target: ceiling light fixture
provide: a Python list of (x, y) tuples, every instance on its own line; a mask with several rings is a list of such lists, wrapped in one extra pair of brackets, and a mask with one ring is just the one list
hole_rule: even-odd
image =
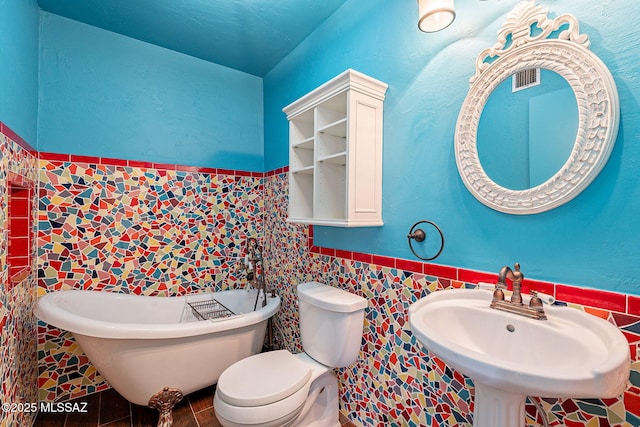
[(419, 16), (418, 26), (421, 31), (426, 32), (437, 32), (449, 26), (455, 20), (454, 0), (418, 0)]

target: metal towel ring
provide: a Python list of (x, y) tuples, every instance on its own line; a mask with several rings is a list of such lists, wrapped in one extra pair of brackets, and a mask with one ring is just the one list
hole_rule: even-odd
[[(442, 232), (438, 225), (431, 221), (427, 220), (421, 220), (414, 224), (411, 228), (407, 236), (410, 249), (415, 256), (420, 259), (425, 261), (429, 261), (434, 259), (438, 257), (442, 252), (444, 247), (444, 237)], [(439, 251), (437, 252), (435, 256), (426, 258), (421, 256), (417, 254), (412, 245), (412, 239), (414, 239), (418, 242), (423, 242), (426, 238), (426, 233), (422, 229), (418, 229), (414, 230), (418, 225), (424, 223), (432, 225), (438, 232), (440, 236), (441, 244)]]

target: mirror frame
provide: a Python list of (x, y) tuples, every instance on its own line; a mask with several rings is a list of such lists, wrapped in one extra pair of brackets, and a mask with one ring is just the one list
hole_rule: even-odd
[[(476, 73), (470, 80), (470, 88), (461, 108), (456, 125), (454, 149), (458, 171), (466, 187), (476, 199), (492, 209), (509, 214), (532, 214), (544, 212), (566, 203), (574, 198), (592, 182), (607, 162), (616, 140), (619, 123), (619, 100), (614, 80), (606, 65), (589, 49), (590, 43), (587, 34), (579, 34), (578, 21), (573, 15), (565, 14), (553, 19), (548, 19), (547, 10), (531, 1), (518, 4), (509, 15), (498, 33), (498, 43), (480, 53), (476, 61)], [(575, 94), (578, 107), (578, 130), (571, 154), (562, 168), (544, 183), (526, 190), (513, 190), (500, 186), (488, 177), (480, 163), (477, 148), (477, 130), (482, 111), (491, 93), (501, 82), (515, 73), (530, 68), (544, 68), (554, 71), (566, 79)], [(509, 161), (509, 153), (500, 153), (506, 167), (513, 167)], [(539, 33), (532, 35), (532, 26), (538, 26)], [(488, 57), (494, 60), (487, 62)]]

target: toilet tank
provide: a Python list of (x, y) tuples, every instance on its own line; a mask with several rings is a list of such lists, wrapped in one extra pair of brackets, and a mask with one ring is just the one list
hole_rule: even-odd
[(301, 340), (305, 353), (325, 366), (334, 367), (347, 367), (356, 361), (359, 353), (362, 338), (364, 323), (364, 311), (367, 305), (366, 299), (352, 293), (316, 282), (309, 282), (298, 285), (299, 315)]

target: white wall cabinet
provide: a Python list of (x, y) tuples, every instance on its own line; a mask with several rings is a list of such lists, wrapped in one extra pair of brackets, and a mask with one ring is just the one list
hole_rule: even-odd
[(349, 68), (341, 74), (284, 108), (289, 124), (289, 222), (343, 227), (366, 226), (379, 226), (383, 224), (381, 208), (382, 184), (382, 151), (383, 105), (387, 84), (379, 81)]

